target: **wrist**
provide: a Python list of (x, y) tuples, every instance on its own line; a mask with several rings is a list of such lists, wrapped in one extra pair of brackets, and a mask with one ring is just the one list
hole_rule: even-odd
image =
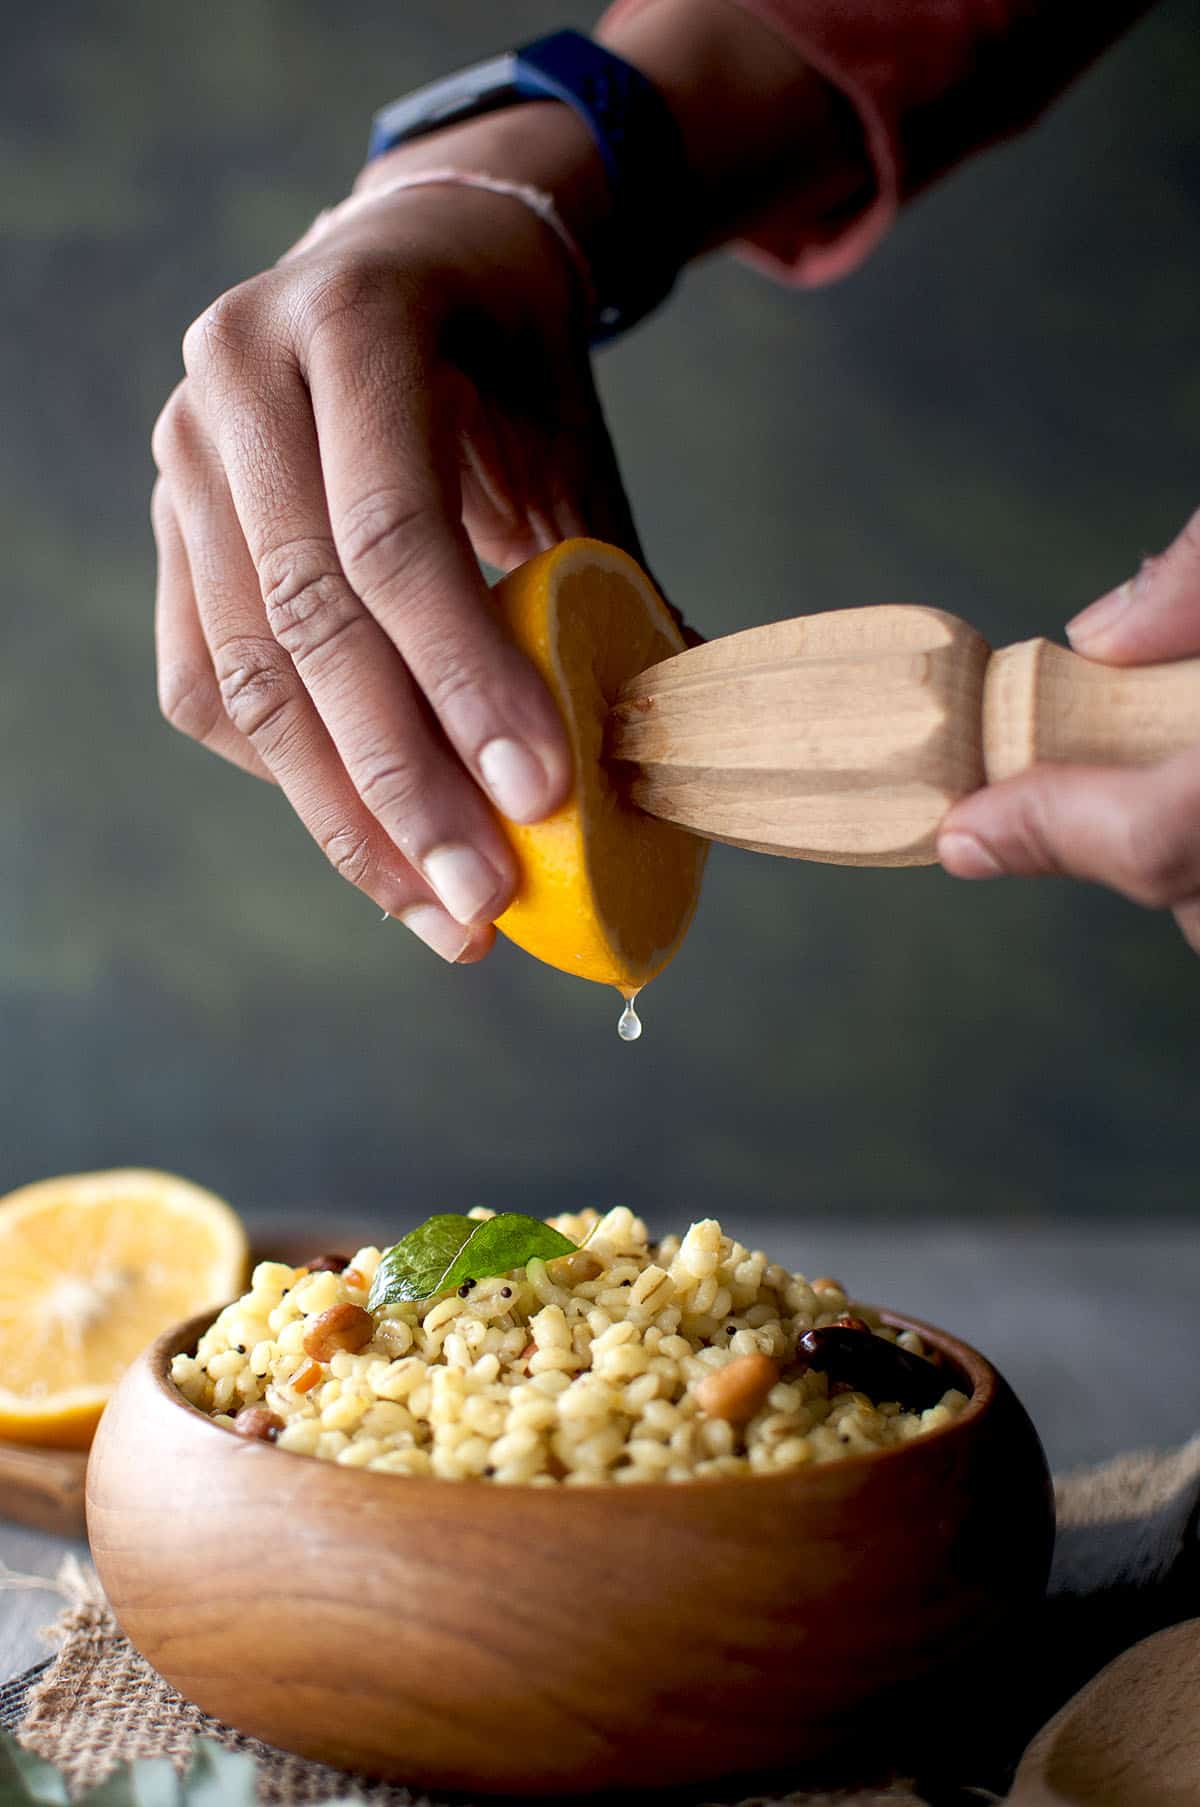
[[(801, 53), (733, 0), (644, 0), (603, 19), (596, 37), (651, 81), (669, 109), (682, 140), (688, 178), (677, 206), (662, 224), (672, 266), (747, 229), (784, 192), (802, 228), (806, 211), (815, 230), (859, 211), (873, 189), (872, 166), (857, 116), (843, 95), (807, 64)], [(354, 184), (360, 193), (423, 169), (459, 168), (535, 188), (550, 196), (565, 227), (595, 269), (594, 252), (619, 231), (603, 159), (584, 120), (570, 106), (550, 100), (513, 104), (426, 134), (372, 159)]]
[(587, 258), (609, 212), (610, 200), (603, 165), (586, 125), (572, 109), (556, 101), (534, 101), (508, 107), (429, 134), (377, 156), (362, 169), (354, 184), (355, 192), (368, 192), (402, 175), (445, 166), (481, 172), (517, 183), (530, 185), (550, 195), (562, 219)]

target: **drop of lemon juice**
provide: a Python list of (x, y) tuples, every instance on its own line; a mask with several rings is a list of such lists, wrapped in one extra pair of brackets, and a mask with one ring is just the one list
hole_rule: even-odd
[(635, 1008), (636, 1001), (641, 992), (635, 992), (625, 999), (624, 1008), (617, 1025), (618, 1035), (624, 1042), (634, 1042), (642, 1036), (643, 1026)]

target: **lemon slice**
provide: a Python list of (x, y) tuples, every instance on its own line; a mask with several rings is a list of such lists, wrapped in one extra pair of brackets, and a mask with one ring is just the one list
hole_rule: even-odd
[(680, 946), (696, 907), (708, 843), (641, 812), (625, 797), (618, 773), (603, 757), (607, 713), (627, 679), (684, 649), (685, 641), (665, 604), (635, 560), (617, 549), (590, 539), (572, 539), (542, 553), (504, 578), (492, 593), (515, 642), (530, 658), (555, 696), (572, 742), (576, 780), (572, 795), (554, 815), (535, 825), (503, 824), (519, 860), (521, 877), (517, 896), (495, 925), (513, 942), (552, 966), (632, 995), (663, 969)]
[(0, 1437), (67, 1448), (87, 1448), (106, 1401), (126, 1367), (153, 1338), (176, 1322), (235, 1297), (244, 1286), (249, 1252), (242, 1226), (230, 1207), (211, 1193), (168, 1174), (144, 1170), (119, 1170), (51, 1179), (22, 1188), (0, 1201)]

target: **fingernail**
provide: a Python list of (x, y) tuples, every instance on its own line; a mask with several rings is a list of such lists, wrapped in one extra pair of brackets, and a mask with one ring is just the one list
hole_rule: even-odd
[(422, 871), (447, 911), (460, 923), (468, 925), (492, 920), (492, 907), (500, 892), (500, 879), (493, 867), (474, 849), (465, 845), (451, 845), (436, 849), (422, 861)]
[(1003, 876), (1004, 869), (989, 850), (975, 835), (961, 831), (950, 831), (938, 838), (937, 847), (939, 860), (951, 875), (966, 879), (982, 879)]
[(1103, 638), (1136, 600), (1141, 600), (1156, 560), (1151, 557), (1145, 557), (1135, 576), (1082, 611), (1066, 624), (1066, 635), (1073, 646)]
[(1077, 646), (1104, 636), (1129, 607), (1134, 599), (1135, 589), (1134, 580), (1129, 581), (1091, 605), (1066, 624), (1066, 634), (1072, 645)]
[(548, 792), (547, 774), (540, 760), (528, 747), (513, 739), (497, 738), (486, 744), (479, 755), (480, 771), (491, 797), (502, 814), (515, 821), (535, 820), (545, 809)]
[(470, 934), (464, 934), (462, 926), (433, 903), (414, 906), (403, 912), (398, 919), (427, 946), (449, 963), (457, 962), (470, 944)]

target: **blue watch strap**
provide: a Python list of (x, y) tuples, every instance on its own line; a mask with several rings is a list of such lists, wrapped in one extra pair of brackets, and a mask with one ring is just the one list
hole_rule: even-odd
[(375, 115), (368, 152), (369, 157), (453, 123), (525, 100), (554, 99), (572, 107), (587, 125), (605, 168), (613, 203), (606, 228), (589, 248), (599, 303), (592, 336), (595, 343), (624, 332), (668, 295), (690, 244), (691, 189), (683, 143), (672, 114), (655, 87), (639, 70), (581, 33), (569, 29), (555, 32), (394, 102)]
[(517, 81), (517, 53), (508, 52), (424, 86), (386, 105), (373, 116), (366, 160), (370, 161), (400, 144), (480, 114), (507, 106), (530, 97), (522, 92)]

